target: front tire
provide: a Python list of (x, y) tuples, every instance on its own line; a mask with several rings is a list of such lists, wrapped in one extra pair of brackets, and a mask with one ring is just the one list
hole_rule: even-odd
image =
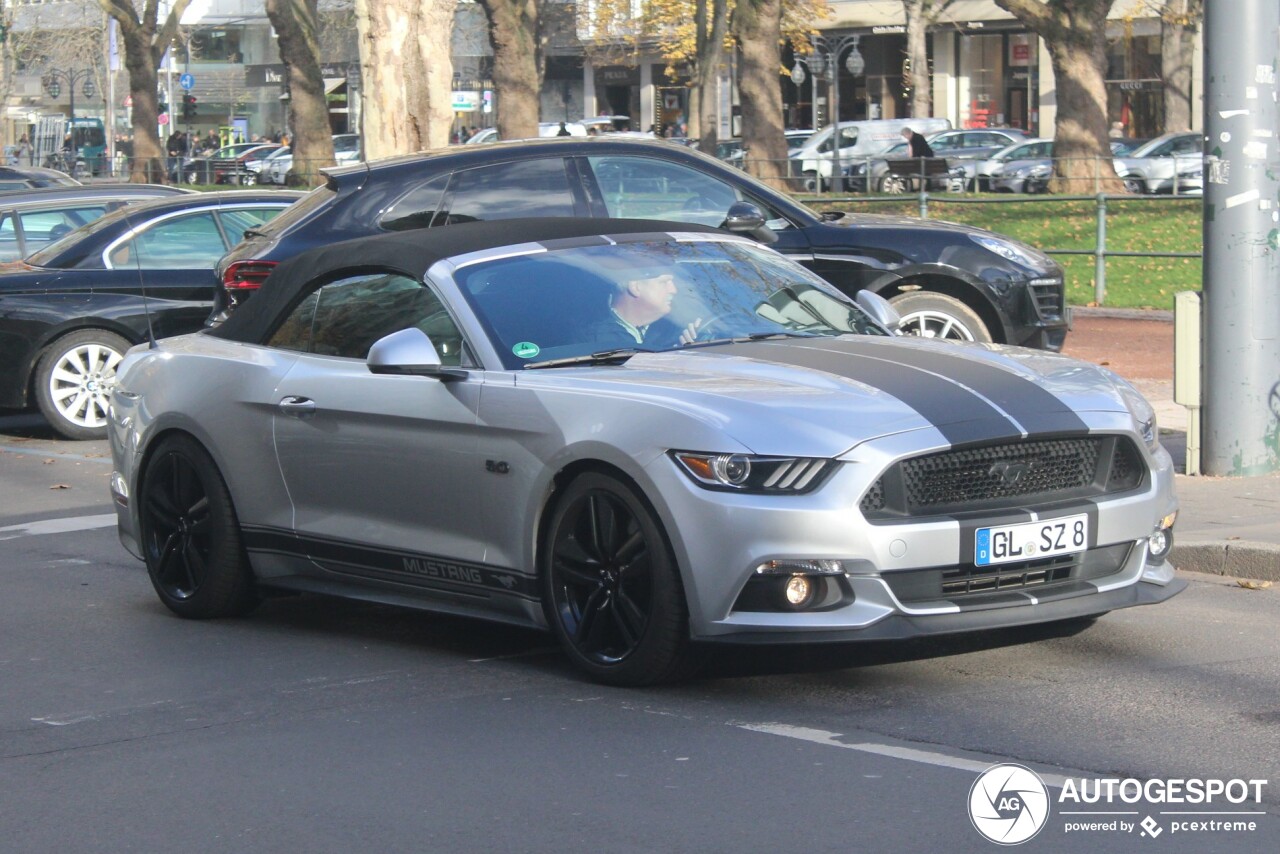
[(56, 433), (66, 438), (76, 440), (103, 439), (107, 434), (107, 415), (110, 390), (114, 386), (116, 368), (130, 344), (117, 334), (102, 329), (85, 329), (63, 336), (50, 345), (37, 363), (35, 380), (37, 405)]
[(184, 618), (202, 619), (242, 615), (257, 605), (252, 574), (243, 545), (239, 524), (228, 489), (211, 457), (193, 438), (179, 435), (164, 439), (149, 459), (138, 495), (142, 551), (153, 587), (165, 606)]
[(900, 294), (889, 301), (903, 318), (900, 327), (904, 334), (940, 339), (989, 343), (993, 340), (989, 331), (977, 313), (958, 299), (943, 294), (917, 291)]
[(550, 626), (574, 664), (596, 681), (621, 686), (649, 685), (681, 678), (690, 668), (688, 617), (683, 589), (666, 538), (652, 510), (633, 488), (605, 474), (587, 473), (574, 480), (554, 507), (543, 550), (542, 573), (544, 610)]
[(898, 195), (906, 193), (908, 188), (906, 179), (902, 175), (888, 174), (883, 177), (880, 182), (880, 192), (885, 194)]

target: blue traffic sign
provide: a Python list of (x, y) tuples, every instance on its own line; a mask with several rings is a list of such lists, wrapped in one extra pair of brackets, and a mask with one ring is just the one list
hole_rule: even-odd
[(194, 84), (194, 75), (188, 73), (184, 73), (179, 78), (179, 83), (182, 89), (189, 90), (193, 88)]

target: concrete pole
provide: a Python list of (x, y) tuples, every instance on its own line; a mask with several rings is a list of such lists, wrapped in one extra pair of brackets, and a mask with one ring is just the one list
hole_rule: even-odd
[(1280, 55), (1280, 4), (1274, 0), (1205, 3), (1205, 132), (1203, 366), (1204, 409), (1202, 471), (1211, 476), (1251, 476), (1280, 471), (1280, 157), (1277, 116), (1277, 59)]

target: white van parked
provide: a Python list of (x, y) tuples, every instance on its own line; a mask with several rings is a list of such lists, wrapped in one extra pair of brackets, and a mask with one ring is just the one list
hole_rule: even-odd
[[(841, 122), (839, 126), (839, 157), (842, 168), (858, 159), (865, 159), (902, 140), (902, 129), (908, 128), (925, 136), (935, 132), (951, 129), (951, 122), (944, 118), (906, 118)], [(800, 149), (791, 155), (793, 174), (805, 177), (805, 189), (815, 191), (825, 189), (831, 182), (835, 149), (834, 126), (829, 126), (813, 134)]]

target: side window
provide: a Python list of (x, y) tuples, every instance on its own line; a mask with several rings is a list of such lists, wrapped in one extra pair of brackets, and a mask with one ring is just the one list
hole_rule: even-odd
[(440, 211), (442, 198), (451, 173), (444, 173), (415, 186), (393, 203), (380, 219), (379, 224), (381, 228), (392, 231), (410, 230), (429, 227), (434, 223)]
[(23, 256), (19, 245), (14, 223), (14, 217), (10, 214), (2, 214), (0, 218), (0, 262), (18, 260)]
[(1176, 141), (1174, 149), (1174, 153), (1178, 155), (1201, 153), (1201, 143), (1199, 137), (1187, 137)]
[(114, 249), (109, 257), (112, 267), (135, 265), (140, 269), (187, 269), (212, 268), (228, 249), (211, 211), (206, 211), (162, 221)]
[(604, 201), (609, 217), (671, 220), (719, 226), (732, 203), (739, 200), (739, 194), (731, 184), (683, 165), (644, 157), (604, 156), (588, 158)]
[(282, 208), (248, 208), (246, 209), (220, 209), (218, 213), (228, 240), (233, 245), (243, 240), (245, 231), (260, 226), (269, 221), (281, 212)]
[(70, 233), (86, 223), (103, 215), (106, 211), (105, 206), (94, 206), (80, 209), (69, 208), (19, 214), (25, 243), (25, 254), (30, 254)]
[(266, 343), (269, 347), (300, 352), (309, 352), (316, 306), (318, 302), (318, 291), (310, 294), (293, 310)]
[(576, 212), (563, 158), (557, 157), (498, 164), (460, 171), (455, 174), (446, 224), (528, 217), (572, 217)]
[(364, 359), (375, 342), (386, 335), (411, 327), (422, 329), (431, 339), (444, 365), (458, 366), (461, 362), (462, 336), (439, 298), (424, 284), (404, 275), (388, 273), (355, 275), (324, 285), (305, 299), (289, 315), (267, 342), (270, 346), (322, 355)]

